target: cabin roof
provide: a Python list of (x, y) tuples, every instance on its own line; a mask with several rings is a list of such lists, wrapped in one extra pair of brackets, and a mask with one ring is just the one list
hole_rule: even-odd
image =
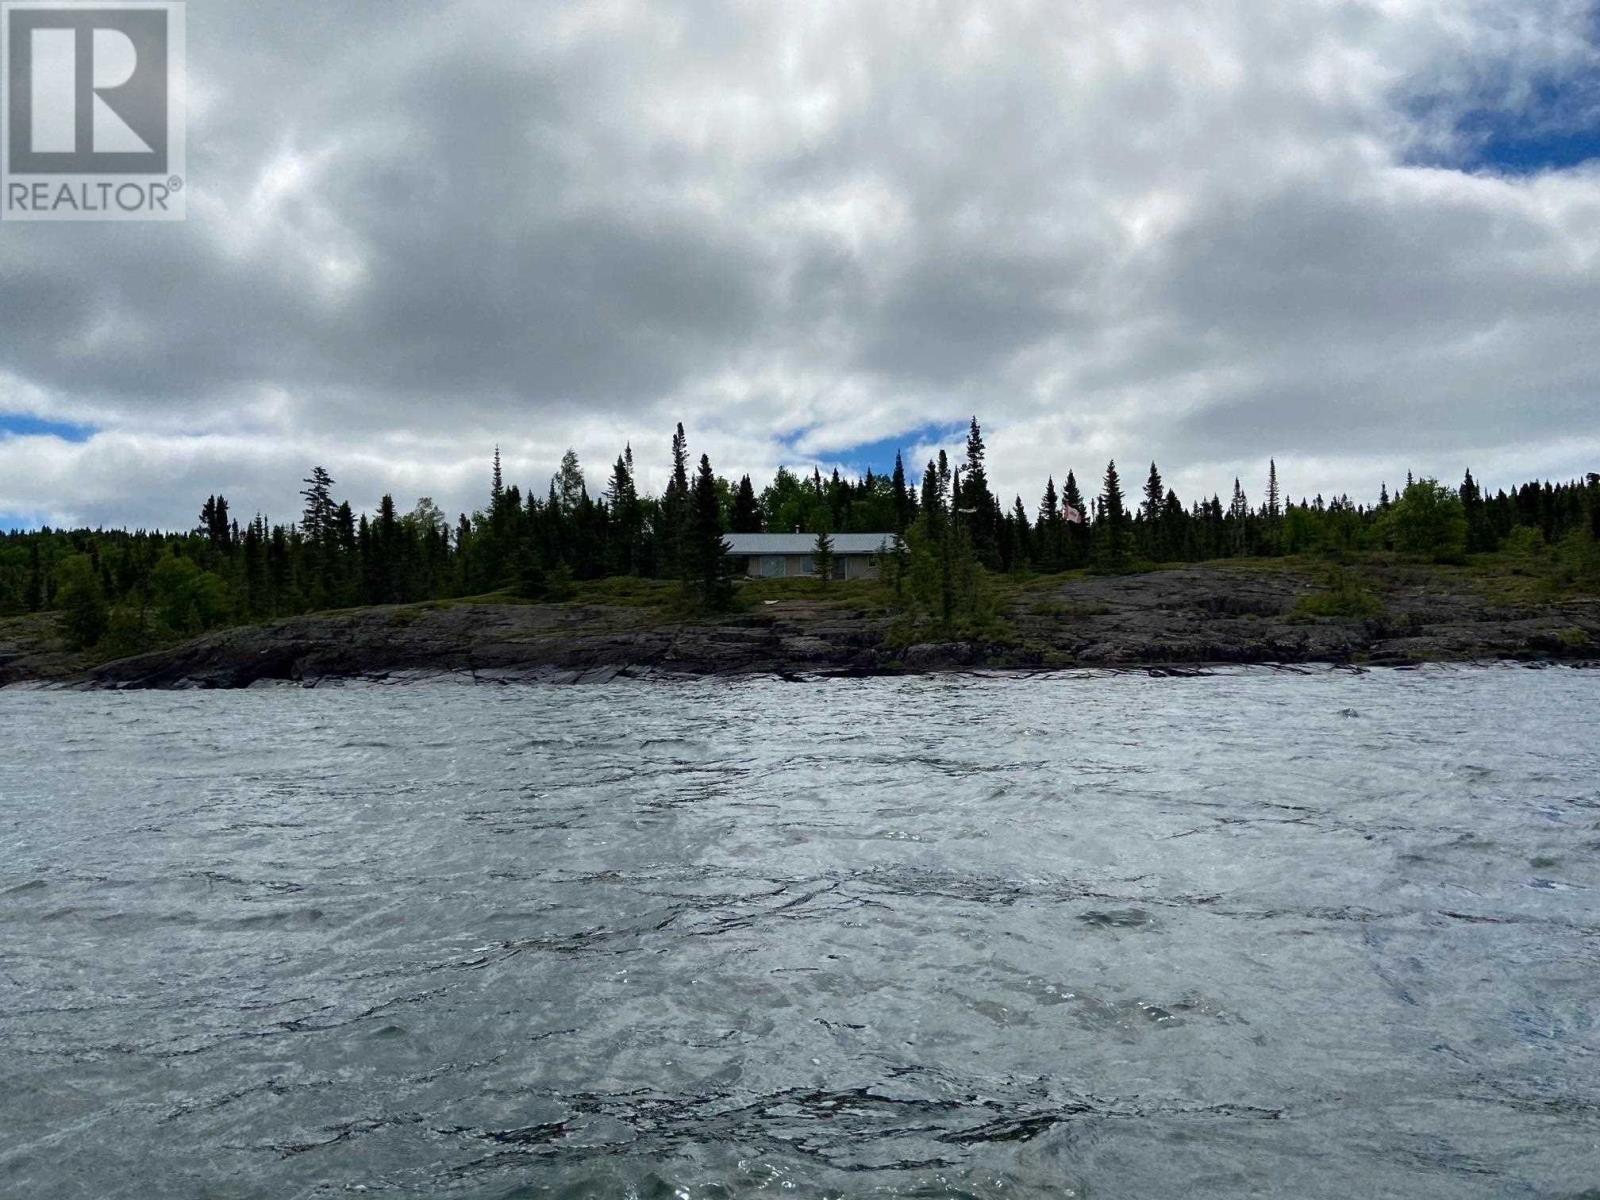
[[(814, 553), (817, 535), (813, 533), (775, 533), (753, 534), (725, 534), (730, 554), (743, 556), (766, 555), (809, 555)], [(893, 533), (831, 534), (833, 550), (836, 555), (852, 555), (873, 554), (892, 547), (897, 538)]]

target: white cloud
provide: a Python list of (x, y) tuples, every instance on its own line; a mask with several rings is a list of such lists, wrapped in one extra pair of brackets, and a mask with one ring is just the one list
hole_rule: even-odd
[(1091, 482), (1114, 454), (1132, 479), (1155, 458), (1185, 495), (1223, 491), (1276, 455), (1290, 491), (1371, 494), (1409, 469), (1476, 472), (1496, 484), (1589, 468), (1600, 429), (1593, 313), (1600, 309), (1600, 169), (1512, 177), (1450, 168), (1467, 146), (1457, 119), (1486, 107), (1513, 114), (1559, 86), (1593, 86), (1598, 67), (1588, 4), (1412, 0), (1189, 4), (662, 4), (397, 6), (352, 0), (306, 15), (279, 5), (219, 5), (192, 44), (191, 221), (174, 227), (9, 226), (0, 236), (0, 409), (95, 424), (102, 432), (82, 444), (37, 437), (0, 442), (0, 511), (184, 525), (209, 491), (286, 516), (307, 466), (326, 462), (355, 503), (428, 491), (455, 509), (480, 501), (490, 447), (504, 445), (512, 476), (541, 489), (565, 446), (577, 446), (598, 492), (608, 463), (630, 439), (649, 485), (660, 486), (673, 421), (726, 473), (766, 474), (796, 448), (831, 463), (855, 445), (981, 416), (997, 487), (1034, 505), (1047, 472)]

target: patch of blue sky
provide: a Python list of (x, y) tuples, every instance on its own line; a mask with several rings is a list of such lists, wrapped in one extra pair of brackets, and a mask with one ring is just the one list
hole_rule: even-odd
[(0, 412), (0, 438), (19, 436), (48, 436), (75, 443), (85, 442), (97, 431), (94, 427), (75, 423), (54, 421), (28, 414)]
[[(869, 469), (876, 475), (887, 475), (892, 473), (897, 452), (905, 455), (905, 469), (908, 480), (919, 480), (924, 464), (913, 460), (914, 447), (936, 445), (946, 446), (953, 457), (963, 453), (968, 426), (963, 422), (948, 424), (930, 423), (914, 427), (896, 435), (825, 452), (814, 453), (808, 457), (820, 463), (836, 463), (861, 476)], [(804, 437), (803, 432), (788, 441), (790, 448)], [(795, 461), (806, 460), (806, 456), (794, 451)]]
[(10, 512), (0, 511), (0, 532), (30, 531), (39, 529), (46, 524), (45, 514), (41, 513)]
[(1455, 134), (1453, 151), (1449, 155), (1420, 156), (1419, 161), (1432, 165), (1513, 175), (1528, 175), (1571, 168), (1600, 159), (1600, 68), (1541, 82), (1524, 95), (1516, 106), (1478, 106), (1449, 111), (1453, 101), (1448, 97), (1423, 97), (1411, 106), (1414, 114), (1423, 119), (1445, 118)]

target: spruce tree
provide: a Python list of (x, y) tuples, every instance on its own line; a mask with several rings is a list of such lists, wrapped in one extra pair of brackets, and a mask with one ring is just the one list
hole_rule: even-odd
[(998, 525), (999, 509), (988, 483), (986, 469), (986, 448), (977, 418), (972, 416), (966, 446), (966, 460), (957, 506), (966, 511), (964, 521), (971, 534), (971, 539), (979, 561), (991, 569), (999, 567)]
[(533, 544), (525, 543), (519, 548), (516, 564), (515, 580), (513, 587), (514, 593), (521, 599), (536, 600), (545, 598), (548, 588), (548, 580), (538, 553)]
[(1164, 502), (1165, 488), (1156, 463), (1152, 461), (1143, 494), (1142, 511), (1144, 518), (1154, 526), (1159, 520)]
[(372, 546), (376, 559), (376, 569), (373, 573), (379, 597), (377, 602), (387, 604), (400, 603), (406, 600), (403, 576), (405, 571), (403, 535), (393, 496), (385, 492), (381, 499), (378, 516), (372, 532)]
[(693, 512), (691, 491), (687, 468), (688, 456), (683, 425), (678, 422), (672, 441), (673, 469), (661, 504), (662, 536), (665, 564), (671, 573), (681, 579), (686, 578), (690, 567), (687, 541)]
[(922, 483), (920, 507), (922, 517), (932, 525), (942, 528), (945, 507), (938, 469), (934, 462), (930, 460), (925, 470)]
[(1095, 527), (1097, 557), (1101, 568), (1114, 571), (1125, 569), (1129, 558), (1129, 545), (1128, 520), (1124, 497), (1115, 463), (1112, 459), (1106, 470), (1100, 502), (1100, 512)]
[[(1062, 492), (1063, 510), (1062, 514), (1065, 551), (1063, 557), (1063, 564), (1069, 568), (1080, 568), (1088, 563), (1090, 534), (1088, 522), (1088, 506), (1080, 490), (1073, 471), (1069, 470)], [(1067, 508), (1078, 513), (1078, 521), (1068, 520)]]
[(824, 529), (818, 532), (813, 548), (813, 564), (816, 577), (824, 586), (832, 579), (835, 565), (834, 543), (828, 532)]
[(1144, 543), (1144, 553), (1151, 559), (1160, 560), (1166, 557), (1167, 550), (1163, 524), (1165, 489), (1161, 476), (1153, 460), (1144, 489), (1140, 512), (1143, 523)]
[(1187, 515), (1174, 490), (1169, 489), (1163, 503), (1162, 525), (1167, 555), (1172, 558), (1184, 558), (1188, 556), (1189, 544)]
[(338, 591), (337, 582), (338, 510), (330, 495), (334, 480), (322, 466), (316, 466), (309, 477), (301, 481), (307, 486), (301, 493), (305, 505), (302, 517), (301, 530), (305, 542), (307, 599), (312, 608), (321, 608), (332, 602)]
[(378, 552), (374, 548), (371, 528), (366, 513), (361, 513), (357, 525), (357, 552), (360, 565), (360, 598), (362, 604), (371, 605), (382, 603), (382, 587), (379, 579), (380, 567)]
[(894, 469), (891, 480), (894, 524), (893, 531), (902, 535), (909, 526), (915, 515), (914, 497), (908, 487), (901, 453), (897, 451)]
[(208, 548), (214, 552), (225, 552), (231, 547), (231, 534), (227, 501), (225, 497), (213, 495), (208, 497), (201, 510), (199, 531), (207, 540)]
[(266, 550), (268, 534), (264, 518), (259, 513), (246, 529), (243, 542), (245, 609), (246, 615), (257, 618), (272, 615), (275, 611), (268, 587), (267, 562)]
[(1269, 475), (1267, 489), (1267, 498), (1264, 512), (1267, 528), (1267, 540), (1269, 552), (1275, 554), (1283, 552), (1283, 514), (1278, 476), (1274, 459), (1269, 459)]
[(1494, 550), (1496, 539), (1489, 524), (1487, 512), (1479, 486), (1468, 469), (1458, 491), (1463, 507), (1467, 523), (1466, 551), (1470, 553)]
[(57, 571), (58, 586), (57, 605), (61, 612), (61, 630), (69, 645), (79, 649), (92, 647), (105, 635), (109, 622), (110, 613), (100, 578), (88, 555), (76, 555), (62, 562)]
[(1008, 569), (1015, 571), (1025, 570), (1032, 561), (1033, 532), (1022, 500), (1019, 494), (1014, 500), (1013, 511), (1007, 523), (1008, 541), (1008, 552), (1005, 556)]
[(735, 497), (731, 518), (731, 533), (761, 533), (763, 525), (761, 510), (750, 478), (747, 474), (742, 476)]
[(723, 611), (731, 606), (733, 597), (730, 560), (721, 525), (721, 509), (715, 479), (708, 456), (702, 455), (691, 498), (690, 552), (685, 556), (690, 568), (686, 578), (695, 600), (706, 611)]
[(642, 511), (633, 475), (630, 446), (616, 461), (607, 491), (607, 500), (610, 506), (611, 521), (610, 536), (612, 544), (611, 558), (613, 570), (622, 575), (636, 574), (639, 568), (640, 542), (642, 531)]
[(330, 495), (334, 480), (322, 466), (316, 466), (309, 477), (302, 481), (307, 487), (300, 493), (305, 502), (301, 525), (302, 532), (310, 541), (321, 541), (331, 538), (334, 531), (336, 508)]
[(1231, 551), (1234, 555), (1243, 555), (1249, 551), (1249, 508), (1247, 499), (1239, 480), (1236, 476), (1233, 493), (1228, 513), (1229, 542)]
[(28, 612), (40, 612), (45, 606), (45, 580), (41, 555), (41, 543), (39, 539), (33, 539), (29, 545), (29, 568), (23, 595), (23, 605)]
[(1065, 527), (1053, 477), (1049, 476), (1040, 505), (1034, 547), (1035, 562), (1039, 569), (1046, 572), (1060, 571), (1065, 564)]

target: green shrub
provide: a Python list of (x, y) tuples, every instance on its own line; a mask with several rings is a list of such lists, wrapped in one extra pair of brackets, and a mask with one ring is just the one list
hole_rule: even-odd
[(1600, 543), (1587, 530), (1573, 530), (1555, 546), (1555, 572), (1557, 580), (1562, 586), (1587, 591), (1600, 591)]
[(1535, 528), (1519, 525), (1513, 528), (1503, 542), (1502, 549), (1506, 554), (1518, 557), (1536, 557), (1542, 553), (1546, 544), (1542, 532)]
[(1066, 620), (1078, 620), (1111, 613), (1112, 609), (1103, 603), (1048, 600), (1041, 600), (1032, 605), (1030, 611), (1033, 616)]
[(1381, 601), (1363, 586), (1348, 572), (1337, 568), (1329, 574), (1327, 590), (1298, 598), (1293, 608), (1292, 616), (1304, 618), (1326, 617), (1362, 619), (1380, 616), (1384, 609)]

